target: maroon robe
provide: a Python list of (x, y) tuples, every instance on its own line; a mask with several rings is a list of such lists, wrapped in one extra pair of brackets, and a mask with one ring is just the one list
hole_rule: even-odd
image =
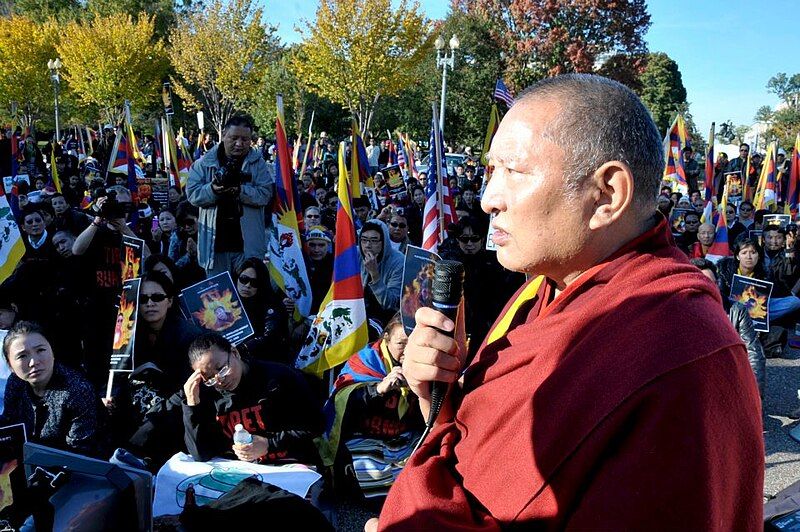
[(674, 245), (664, 220), (575, 281), (552, 301), (553, 286), (544, 282), (536, 300), (522, 307), (505, 337), (483, 347), (465, 373), (455, 420), (437, 426), (421, 449), (411, 459), (390, 492), (380, 517), (380, 530), (461, 530), (599, 528), (610, 530), (761, 530), (764, 453), (759, 396), (744, 346), (723, 311), (718, 290)]

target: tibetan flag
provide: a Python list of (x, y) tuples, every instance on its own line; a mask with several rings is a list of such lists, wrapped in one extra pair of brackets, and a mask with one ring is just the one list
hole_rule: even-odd
[(419, 179), (419, 173), (416, 166), (414, 150), (407, 135), (400, 134), (400, 138), (401, 140), (400, 145), (407, 163), (407, 172), (412, 178)]
[(704, 179), (704, 189), (703, 193), (704, 207), (703, 213), (701, 217), (701, 222), (706, 223), (711, 223), (713, 210), (713, 199), (714, 195), (713, 190), (714, 168), (714, 152), (713, 145), (714, 139), (715, 125), (712, 121), (706, 153)]
[(297, 139), (295, 139), (294, 145), (292, 153), (292, 169), (295, 174), (299, 169), (299, 153), (300, 147), (302, 143), (302, 134), (300, 134)]
[(754, 204), (755, 210), (769, 210), (777, 204), (777, 184), (776, 143), (771, 143), (768, 147), (766, 157), (756, 189)]
[(191, 156), (186, 146), (183, 142), (179, 142), (177, 146), (177, 160), (179, 180), (181, 184), (181, 188), (183, 188), (188, 180), (189, 172), (192, 162)]
[(86, 147), (86, 153), (87, 157), (93, 156), (93, 144), (94, 136), (89, 126), (85, 126), (85, 131), (87, 140)]
[(128, 170), (128, 144), (121, 127), (119, 128), (115, 138), (111, 153), (107, 170), (108, 173), (118, 173), (127, 174)]
[(727, 188), (726, 186), (722, 201), (719, 206), (719, 214), (716, 225), (715, 240), (709, 248), (706, 254), (705, 258), (714, 263), (724, 257), (731, 256), (731, 252), (728, 239), (728, 232), (726, 214), (725, 214), (727, 203)]
[(362, 196), (361, 185), (363, 184), (365, 188), (369, 188), (374, 189), (374, 184), (370, 172), (370, 167), (365, 146), (357, 123), (354, 119), (352, 122), (352, 135), (351, 158), (351, 198), (358, 198)]
[(798, 133), (796, 139), (791, 159), (791, 166), (789, 178), (786, 205), (794, 221), (798, 214), (798, 197), (800, 194), (800, 133)]
[(273, 205), (272, 224), (268, 248), (269, 256), (269, 268), (272, 279), (280, 289), (295, 301), (294, 321), (299, 321), (309, 315), (312, 301), (311, 289), (306, 270), (302, 249), (296, 204), (294, 177), (291, 166), (289, 148), (285, 132), (285, 125), (282, 95), (277, 95), (276, 146), (276, 197)]
[(688, 195), (688, 185), (684, 168), (683, 163), (682, 151), (684, 147), (690, 146), (690, 140), (687, 133), (685, 122), (682, 115), (678, 114), (669, 129), (667, 135), (664, 140), (665, 158), (666, 163), (663, 178), (664, 181), (670, 183), (673, 191), (679, 192), (683, 195)]
[[(745, 166), (742, 170), (743, 199), (749, 201), (753, 201), (753, 188), (750, 184), (750, 175), (754, 173), (755, 169), (753, 167), (751, 163), (751, 152), (752, 151), (748, 150), (748, 155)], [(755, 145), (757, 146), (757, 142)]]
[(320, 377), (327, 370), (340, 364), (366, 345), (368, 341), (367, 322), (359, 257), (350, 198), (350, 189), (344, 157), (345, 146), (342, 142), (339, 151), (338, 160), (339, 168), (338, 195), (339, 199), (337, 212), (334, 251), (333, 283), (320, 307), (320, 311), (313, 322), (307, 338), (299, 353), (295, 364), (297, 368)]
[(388, 141), (389, 145), (388, 148), (389, 156), (389, 160), (387, 166), (392, 166), (398, 164), (398, 156), (397, 152), (396, 147), (392, 139), (391, 133), (387, 130), (387, 133), (389, 137)]
[[(177, 142), (169, 122), (162, 118), (162, 126), (165, 148), (165, 166), (168, 170), (170, 178), (170, 186), (176, 187), (180, 192), (185, 185), (185, 181), (181, 178), (180, 171), (177, 148)], [(185, 175), (188, 180), (188, 170)]]
[(19, 145), (19, 138), (17, 135), (16, 131), (13, 131), (11, 138), (11, 177), (14, 178), (18, 174), (19, 164), (20, 160), (19, 159), (20, 154)]
[(25, 247), (20, 230), (15, 218), (12, 208), (4, 191), (4, 186), (0, 186), (0, 231), (3, 235), (3, 241), (0, 247), (0, 282), (5, 281), (12, 274), (25, 252)]
[(50, 158), (50, 163), (51, 179), (54, 187), (57, 192), (60, 193), (62, 192), (62, 187), (57, 168), (56, 163), (55, 152), (54, 145), (51, 149)]

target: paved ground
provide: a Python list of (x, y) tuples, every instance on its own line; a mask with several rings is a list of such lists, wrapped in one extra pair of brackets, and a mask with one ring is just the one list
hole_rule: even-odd
[[(798, 393), (800, 386), (800, 350), (788, 350), (782, 359), (768, 359), (767, 364), (767, 387), (764, 405), (764, 419), (766, 458), (766, 466), (764, 492), (765, 496), (770, 497), (791, 484), (800, 479), (800, 442), (796, 441), (789, 435), (789, 431), (798, 425), (798, 421), (788, 418), (787, 414), (799, 406)], [(337, 530), (349, 532), (361, 531), (367, 519), (378, 514), (373, 510), (357, 503), (339, 506)]]
[(800, 442), (795, 441), (789, 434), (789, 430), (799, 423), (786, 415), (800, 405), (797, 394), (800, 387), (800, 351), (790, 350), (780, 359), (768, 359), (767, 364), (767, 386), (764, 404), (764, 419), (766, 458), (766, 467), (764, 491), (765, 496), (772, 496), (792, 483), (800, 479)]

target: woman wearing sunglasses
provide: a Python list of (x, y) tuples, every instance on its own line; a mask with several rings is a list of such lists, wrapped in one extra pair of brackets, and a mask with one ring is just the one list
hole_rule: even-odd
[(256, 258), (248, 258), (236, 269), (236, 288), (248, 317), (254, 330), (254, 335), (239, 346), (242, 353), (255, 358), (290, 364), (295, 360), (288, 347), (288, 317), (281, 298), (271, 286), (268, 269), (262, 261)]
[(140, 456), (152, 458), (154, 462), (167, 458), (182, 448), (182, 433), (177, 417), (170, 416), (164, 407), (167, 399), (180, 390), (183, 384), (192, 371), (186, 359), (190, 343), (203, 332), (191, 322), (184, 319), (177, 308), (175, 286), (167, 276), (159, 271), (151, 271), (142, 276), (138, 302), (138, 315), (135, 337), (135, 368), (128, 378), (117, 377), (112, 401), (103, 400), (111, 408), (115, 444), (128, 448)]
[(466, 304), (466, 323), (467, 333), (470, 339), (469, 352), (470, 356), (474, 355), (489, 329), (507, 301), (525, 279), (524, 275), (507, 271), (498, 263), (494, 252), (485, 250), (485, 236), (487, 230), (484, 224), (472, 217), (466, 217), (458, 221), (457, 228), (458, 252), (453, 256), (447, 257), (443, 252), (443, 258), (451, 258), (463, 262), (465, 270), (464, 292)]

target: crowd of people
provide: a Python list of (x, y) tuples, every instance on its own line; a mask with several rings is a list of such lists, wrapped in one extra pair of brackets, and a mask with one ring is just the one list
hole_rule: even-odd
[[(79, 152), (74, 134), (41, 150), (30, 135), (22, 140), (18, 170), (10, 197), (26, 249), (12, 275), (0, 287), (0, 328), (5, 329), (4, 423), (25, 422), (30, 440), (105, 460), (120, 447), (141, 466), (155, 472), (176, 452), (184, 451), (201, 461), (218, 455), (265, 463), (297, 461), (328, 471), (332, 485), (353, 496), (383, 497), (402, 467), (425, 424), (403, 378), (401, 363), (406, 334), (399, 317), (404, 255), (408, 245), (421, 245), (427, 174), (408, 175), (404, 191), (390, 190), (382, 169), (391, 164), (389, 143), (370, 138), (366, 148), (375, 185), (374, 199), (354, 198), (353, 207), (366, 309), (370, 325), (370, 342), (325, 383), (294, 369), (295, 357), (306, 338), (311, 320), (294, 321), (295, 294), (283, 293), (270, 278), (267, 249), (275, 190), (275, 143), (256, 136), (250, 117), (236, 114), (225, 126), (219, 143), (206, 133), (199, 144), (184, 188), (173, 183), (161, 200), (131, 188), (127, 175), (107, 172), (114, 129), (93, 140), (90, 158)], [(469, 155), (449, 170), (458, 222), (447, 227), (448, 239), (439, 246), (441, 256), (462, 261), (466, 267), (465, 297), (473, 354), (508, 297), (525, 281), (524, 276), (504, 270), (485, 246), (490, 217), (479, 206), (483, 169)], [(312, 296), (311, 318), (316, 314), (332, 282), (336, 217), (338, 207), (336, 145), (323, 134), (314, 149), (321, 155), (296, 179), (303, 222), (302, 245)], [(181, 290), (220, 272), (229, 272), (255, 333), (234, 347), (220, 335), (202, 330), (182, 314), (178, 300)], [(133, 372), (115, 380), (111, 394), (107, 393), (109, 361), (122, 285), (120, 249), (124, 235), (143, 239), (145, 246), (138, 305)], [(166, 177), (148, 135), (139, 143), (145, 177)], [(252, 445), (232, 446), (233, 428), (240, 423), (253, 435)], [(25, 135), (3, 130), (0, 151), (8, 153), (9, 142)]]
[[(283, 293), (270, 278), (267, 253), (275, 190), (275, 143), (256, 134), (250, 117), (237, 114), (226, 124), (218, 143), (209, 132), (186, 143), (197, 147), (185, 186), (172, 185), (161, 200), (140, 197), (125, 175), (106, 172), (114, 128), (93, 141), (92, 157), (78, 157), (75, 136), (49, 144), (41, 152), (32, 136), (21, 139), (19, 172), (12, 197), (26, 250), (13, 273), (0, 287), (0, 329), (5, 331), (2, 423), (25, 423), (30, 440), (106, 460), (116, 448), (127, 449), (139, 466), (155, 472), (174, 454), (183, 450), (202, 462), (218, 455), (269, 464), (296, 461), (325, 470), (330, 487), (346, 495), (383, 497), (400, 472), (425, 426), (416, 397), (404, 377), (402, 364), (407, 337), (398, 314), (406, 247), (422, 244), (427, 174), (408, 171), (403, 191), (390, 190), (382, 170), (391, 163), (392, 142), (369, 138), (366, 150), (377, 199), (355, 198), (352, 203), (366, 310), (371, 325), (369, 342), (324, 382), (295, 370), (295, 357), (306, 338), (310, 321), (294, 321), (294, 294)], [(723, 305), (744, 343), (762, 397), (766, 385), (765, 356), (780, 356), (800, 310), (797, 225), (763, 225), (764, 211), (755, 211), (750, 201), (726, 205), (730, 256), (715, 263), (705, 258), (716, 236), (715, 225), (700, 222), (704, 204), (697, 189), (698, 166), (691, 150), (683, 152), (690, 191), (687, 196), (663, 188), (655, 205), (668, 220), (676, 207), (688, 209), (674, 241), (694, 265), (717, 284)], [(485, 170), (466, 148), (463, 161), (447, 169), (457, 222), (447, 227), (447, 239), (438, 246), (441, 256), (465, 264), (465, 317), (468, 346), (465, 365), (475, 356), (507, 301), (526, 281), (525, 275), (504, 269), (486, 245), (490, 217), (481, 209)], [(323, 134), (314, 147), (319, 156), (296, 180), (303, 223), (302, 244), (312, 295), (312, 316), (318, 312), (332, 281), (337, 208), (337, 145)], [(255, 333), (237, 346), (198, 327), (181, 313), (177, 299), (183, 288), (221, 272), (229, 272)], [(134, 370), (106, 393), (111, 347), (122, 285), (120, 250), (123, 236), (134, 236), (146, 242), (139, 298)], [(773, 282), (769, 333), (756, 333), (746, 309), (728, 298), (734, 273)], [(145, 158), (145, 175), (164, 176), (150, 136), (143, 136), (139, 150)], [(254, 436), (250, 445), (233, 445), (232, 436), (239, 423)], [(12, 134), (0, 134), (0, 159), (9, 160)], [(739, 164), (741, 156), (718, 168), (718, 176)], [(62, 184), (60, 193), (53, 184), (55, 174)], [(761, 238), (750, 237), (750, 230), (761, 230)]]

